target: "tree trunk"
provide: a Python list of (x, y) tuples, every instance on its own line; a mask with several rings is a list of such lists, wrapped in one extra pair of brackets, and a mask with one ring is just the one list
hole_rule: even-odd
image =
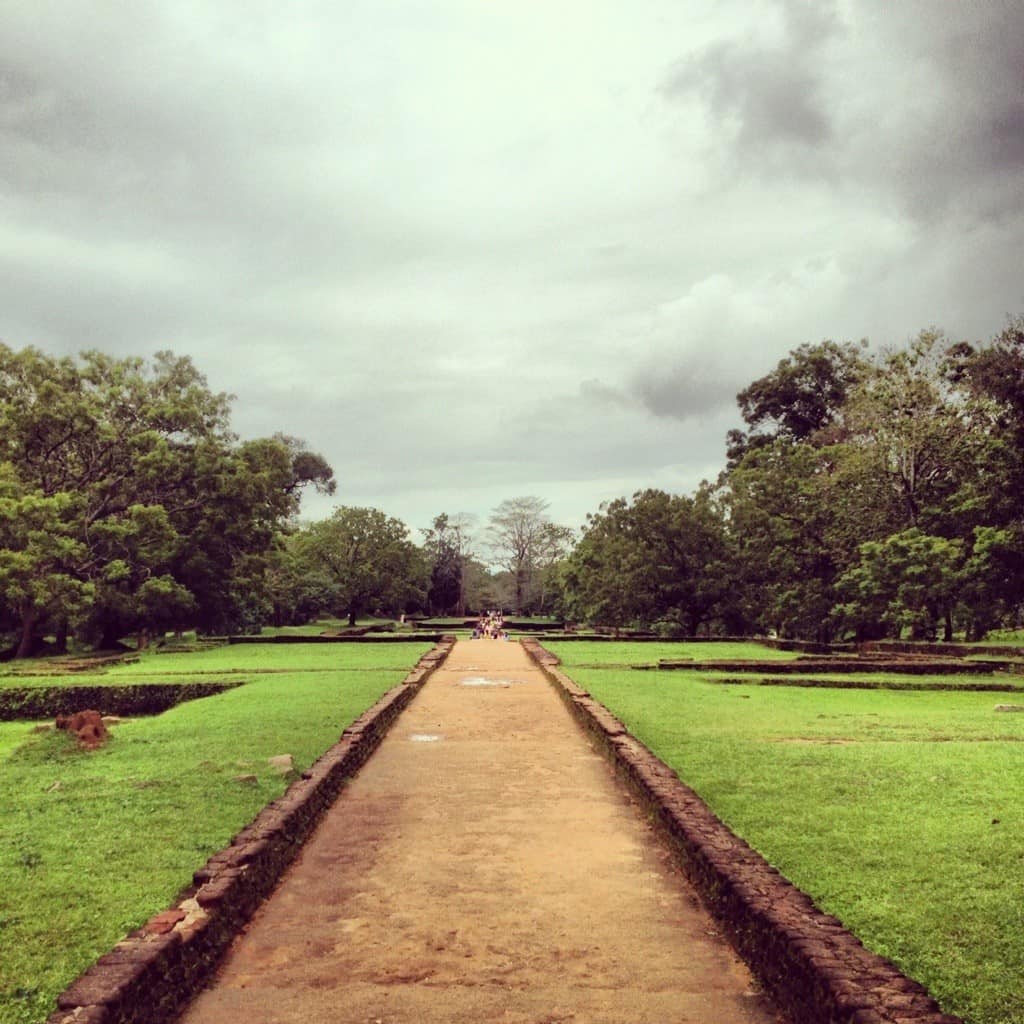
[(951, 610), (947, 608), (945, 612), (944, 631), (943, 638), (945, 642), (952, 642), (953, 638), (953, 629), (952, 614)]
[(69, 627), (66, 619), (60, 619), (57, 623), (55, 631), (55, 642), (54, 649), (56, 654), (67, 654)]
[(122, 650), (126, 649), (120, 641), (119, 631), (113, 626), (105, 626), (102, 631), (99, 642), (96, 646), (96, 650)]
[(137, 651), (143, 651), (148, 648), (150, 641), (150, 634), (148, 628), (144, 627), (138, 631), (136, 641), (136, 647)]
[(21, 634), (15, 655), (16, 659), (31, 657), (38, 649), (39, 643), (35, 633), (38, 618), (38, 614), (34, 611), (23, 613)]
[(348, 612), (348, 625), (352, 627), (356, 626), (357, 620), (357, 611), (355, 605), (351, 605)]

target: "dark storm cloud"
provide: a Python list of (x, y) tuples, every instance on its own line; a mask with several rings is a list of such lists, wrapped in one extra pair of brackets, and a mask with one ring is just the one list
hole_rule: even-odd
[(898, 342), (930, 323), (985, 338), (1024, 303), (1018, 265), (1024, 229), (1021, 28), (1018, 4), (868, 0), (640, 0), (570, 0), (553, 5), (297, 0), (288, 6), (203, 0), (127, 5), (118, 0), (37, 0), (0, 6), (0, 339), (64, 354), (95, 346), (120, 356), (167, 348), (192, 357), (214, 389), (237, 393), (233, 423), (244, 437), (284, 431), (304, 438), (337, 468), (340, 502), (376, 505), (420, 525), (441, 510), (486, 512), (511, 493), (539, 493), (577, 522), (599, 502), (650, 485), (685, 491), (720, 467), (736, 393), (798, 344), (828, 336)]
[(684, 421), (691, 421), (717, 415), (734, 404), (737, 391), (737, 374), (727, 375), (713, 367), (683, 365), (664, 367), (660, 373), (646, 373), (639, 375), (634, 384), (634, 392), (645, 407), (658, 416)]
[[(276, 26), (254, 14), (251, 22), (223, 11), (203, 15), (188, 6), (118, 9), (107, 19), (86, 7), (63, 6), (31, 16), (10, 16), (5, 27), (4, 68), (0, 83), (0, 179), (9, 187), (11, 224), (23, 217), (63, 238), (86, 238), (98, 247), (148, 239), (182, 262), (214, 269), (225, 291), (262, 286), (283, 276), (329, 274), (332, 269), (362, 269), (427, 252), (430, 242), (398, 217), (372, 181), (375, 128), (370, 95), (331, 86), (328, 50), (315, 22), (278, 26), (279, 36), (259, 34)], [(355, 45), (344, 37), (344, 22), (326, 20), (322, 32), (338, 37), (338, 61)], [(69, 252), (68, 260), (80, 264), (82, 252)]]
[(818, 67), (821, 47), (836, 29), (836, 20), (825, 4), (787, 3), (782, 8), (782, 29), (779, 40), (766, 44), (757, 36), (714, 43), (699, 54), (678, 64), (665, 82), (664, 92), (671, 97), (695, 93), (704, 99), (715, 119), (735, 126), (735, 147), (746, 158), (763, 159), (766, 151), (795, 147), (800, 150), (821, 147), (833, 135), (822, 87), (822, 70)]
[(733, 173), (758, 177), (781, 173), (829, 187), (865, 186), (891, 196), (919, 222), (933, 222), (949, 217), (973, 221), (1019, 215), (1024, 199), (1024, 5), (1006, 0), (981, 3), (870, 0), (841, 14), (838, 6), (780, 0), (776, 7), (780, 28), (769, 43), (750, 33), (711, 44), (678, 63), (666, 78), (663, 93), (676, 100), (696, 96), (725, 130), (717, 142), (728, 146)]

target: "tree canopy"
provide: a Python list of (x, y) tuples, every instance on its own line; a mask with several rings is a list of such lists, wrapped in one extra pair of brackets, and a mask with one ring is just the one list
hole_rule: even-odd
[(543, 610), (545, 587), (550, 581), (550, 570), (567, 552), (572, 539), (572, 530), (553, 523), (548, 513), (549, 503), (532, 495), (506, 499), (492, 511), (487, 530), (487, 541), (493, 560), (511, 575), (513, 583), (513, 597), (514, 611), (519, 614)]
[(870, 354), (863, 344), (823, 342), (798, 346), (769, 373), (738, 392), (737, 403), (744, 426), (727, 435), (728, 466), (714, 486), (704, 484), (691, 499), (647, 490), (606, 504), (591, 516), (564, 572), (565, 605), (576, 617), (609, 625), (655, 626), (660, 629), (763, 632), (828, 641), (839, 636), (952, 636), (956, 629), (976, 638), (998, 623), (1020, 624), (1024, 615), (1024, 330), (1024, 319), (1016, 318), (989, 344), (952, 343), (939, 331), (929, 328), (901, 347)]
[(350, 625), (355, 625), (359, 615), (378, 610), (397, 614), (411, 606), (421, 604), (425, 597), (426, 561), (421, 550), (411, 542), (406, 524), (377, 509), (339, 506), (328, 519), (310, 525), (299, 536), (296, 550), (303, 571), (320, 576), (327, 584), (328, 599), (337, 613), (347, 617)]
[(354, 621), (367, 612), (457, 614), (495, 603), (521, 613), (563, 613), (582, 621), (617, 627), (641, 626), (672, 634), (766, 632), (828, 641), (840, 637), (983, 635), (994, 626), (1024, 622), (1024, 318), (1015, 318), (990, 343), (953, 342), (931, 328), (902, 346), (872, 353), (862, 344), (828, 341), (801, 345), (736, 396), (742, 427), (727, 435), (728, 466), (714, 484), (704, 483), (690, 496), (649, 489), (605, 503), (588, 517), (581, 535), (551, 519), (548, 502), (532, 494), (498, 504), (477, 538), (471, 516), (438, 514), (417, 547), (405, 524), (377, 509), (340, 506), (324, 521), (299, 527), (296, 519), (304, 489), (334, 494), (334, 474), (324, 458), (287, 432), (243, 441), (230, 431), (230, 396), (212, 392), (191, 360), (162, 351), (149, 361), (90, 352), (66, 359), (0, 345), (0, 629), (16, 635), (17, 654), (31, 654), (49, 633), (60, 643), (71, 633), (103, 647), (126, 635), (190, 626), (213, 633), (302, 620), (329, 610)]
[(70, 628), (105, 646), (126, 634), (189, 624), (208, 630), (243, 628), (254, 624), (246, 607), (260, 602), (254, 591), (276, 532), (296, 514), (304, 485), (333, 488), (333, 473), (322, 458), (286, 436), (242, 442), (229, 430), (230, 397), (212, 392), (190, 359), (161, 351), (150, 362), (89, 351), (76, 358), (54, 358), (31, 348), (17, 351), (0, 344), (0, 600), (5, 618), (19, 627), (18, 655), (35, 651), (45, 630), (64, 637)]

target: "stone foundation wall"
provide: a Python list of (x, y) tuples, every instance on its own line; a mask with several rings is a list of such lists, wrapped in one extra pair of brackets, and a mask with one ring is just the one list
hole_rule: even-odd
[(523, 639), (523, 646), (547, 675), (578, 720), (592, 733), (622, 774), (641, 797), (672, 844), (691, 883), (767, 991), (796, 1024), (963, 1024), (960, 1018), (945, 1014), (921, 984), (906, 977), (890, 962), (869, 951), (836, 919), (821, 912), (807, 895), (787, 881), (752, 848), (733, 834), (674, 772), (634, 738), (608, 710), (557, 668), (557, 659), (535, 640)]
[(886, 641), (869, 641), (858, 646), (862, 651), (886, 653), (891, 652), (926, 656), (951, 657), (990, 656), (1006, 658), (1024, 658), (1024, 645), (1004, 644), (981, 645), (977, 644), (960, 644), (944, 642)]
[(263, 636), (257, 635), (238, 635), (219, 638), (221, 642), (233, 645), (250, 644), (267, 644), (284, 645), (307, 644), (390, 644), (428, 642), (440, 643), (444, 637), (440, 633), (400, 634), (363, 635), (350, 633), (333, 634)]
[(280, 798), (270, 804), (222, 850), (212, 856), (194, 875), (194, 889), (189, 897), (155, 917), (115, 946), (64, 991), (46, 1024), (157, 1024), (171, 1020), (211, 977), (227, 947), (275, 885), (346, 782), (370, 756), (400, 712), (408, 705), (426, 679), (447, 657), (455, 640), (446, 637), (421, 659), (407, 677), (343, 731), (340, 741), (323, 754)]
[(231, 681), (188, 683), (119, 684), (107, 686), (86, 685), (13, 687), (0, 689), (0, 721), (45, 719), (86, 709), (98, 709), (102, 714), (128, 717), (159, 714), (181, 703), (216, 695), (243, 684), (242, 680)]

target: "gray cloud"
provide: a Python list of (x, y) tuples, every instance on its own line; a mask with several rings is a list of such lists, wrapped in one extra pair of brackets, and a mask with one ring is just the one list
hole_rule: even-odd
[(805, 151), (820, 148), (832, 139), (832, 127), (823, 90), (824, 69), (820, 66), (823, 47), (838, 27), (837, 17), (827, 4), (799, 2), (783, 4), (781, 38), (766, 44), (754, 33), (739, 40), (719, 41), (675, 66), (663, 87), (669, 97), (695, 93), (705, 100), (714, 119), (734, 125), (734, 144), (742, 160), (763, 160), (777, 149), (795, 149), (806, 159)]
[(661, 374), (648, 373), (641, 376), (636, 383), (635, 390), (642, 403), (656, 415), (670, 417), (684, 421), (698, 419), (716, 412), (733, 401), (738, 390), (736, 380), (730, 380), (702, 366), (690, 367), (676, 366)]
[(648, 485), (685, 491), (723, 464), (725, 431), (737, 421), (733, 395), (798, 344), (828, 336), (897, 342), (936, 322), (954, 336), (991, 336), (1024, 302), (1018, 267), (1024, 220), (1021, 186), (1023, 85), (1020, 5), (868, 0), (858, 5), (798, 0), (645, 0), (631, 6), (600, 0), (541, 5), (300, 0), (286, 9), (211, 0), (126, 6), (113, 0), (41, 0), (0, 10), (0, 338), (65, 354), (94, 346), (122, 355), (168, 348), (191, 355), (216, 389), (236, 393), (235, 426), (246, 436), (283, 431), (304, 437), (336, 466), (342, 503), (377, 505), (420, 526), (442, 510), (484, 513), (510, 494), (539, 493), (568, 521), (579, 521), (600, 502)]
[(1014, 3), (938, 3), (922, 0), (893, 4), (878, 0), (842, 9), (838, 5), (782, 0), (774, 7), (780, 30), (766, 43), (753, 34), (734, 36), (710, 44), (674, 65), (662, 88), (670, 99), (700, 98), (710, 116), (724, 123), (715, 143), (729, 158), (733, 174), (763, 176), (785, 173), (805, 182), (871, 189), (891, 196), (918, 221), (933, 222), (946, 218), (973, 221), (1019, 215), (1024, 194), (1024, 8)]

